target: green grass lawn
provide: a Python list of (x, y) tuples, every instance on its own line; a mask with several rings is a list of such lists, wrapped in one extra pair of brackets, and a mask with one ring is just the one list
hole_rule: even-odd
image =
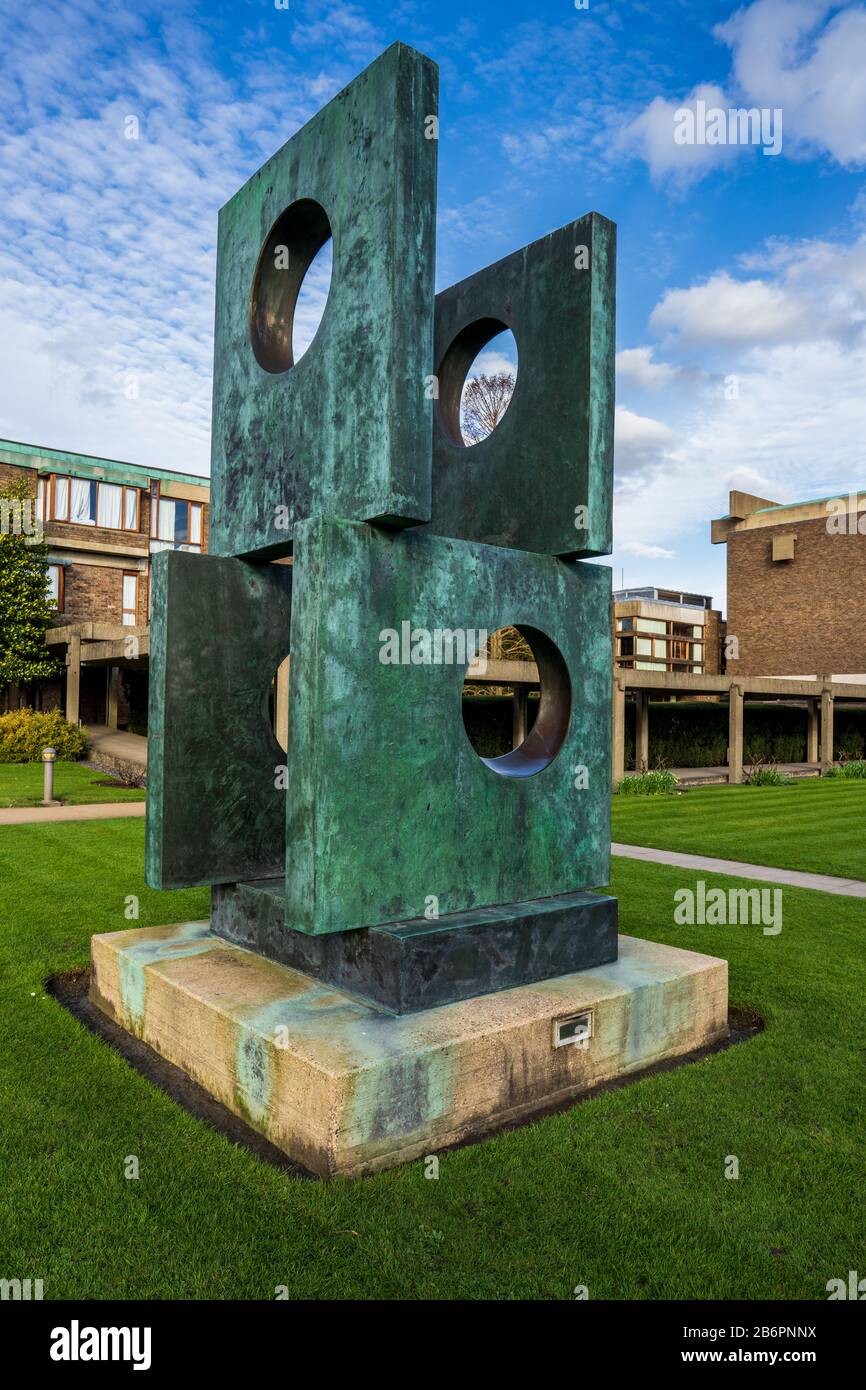
[[(46, 1298), (269, 1298), (281, 1284), (297, 1299), (570, 1299), (579, 1283), (596, 1299), (826, 1298), (826, 1281), (864, 1267), (864, 1066), (866, 1062), (866, 904), (785, 888), (783, 931), (767, 938), (758, 927), (673, 927), (673, 891), (694, 881), (680, 870), (615, 860), (622, 930), (730, 958), (732, 999), (766, 1017), (766, 1032), (696, 1064), (645, 1079), (533, 1124), (441, 1157), (439, 1181), (426, 1180), (422, 1161), (368, 1179), (327, 1183), (297, 1179), (260, 1163), (177, 1107), (43, 992), (45, 978), (86, 962), (90, 933), (130, 927), (123, 913), (128, 894), (140, 898), (140, 925), (204, 917), (209, 904), (205, 890), (158, 894), (142, 885), (142, 823), (128, 820), (0, 829), (0, 1098), (3, 1199), (0, 1205), (0, 1269), (5, 1277), (44, 1278)], [(124, 1179), (124, 1159), (139, 1156), (140, 1180)], [(739, 1157), (740, 1179), (723, 1177), (728, 1155)]]
[[(100, 784), (110, 781), (109, 775), (77, 762), (58, 760), (55, 764), (55, 798), (69, 805), (145, 799), (146, 793), (143, 789), (123, 787), (119, 784), (106, 786)], [(0, 764), (0, 808), (39, 806), (43, 791), (43, 763)]]
[(613, 796), (612, 839), (617, 842), (713, 856), (764, 865), (866, 880), (866, 781), (834, 779), (800, 779), (781, 787), (713, 786), (694, 789), (675, 796)]

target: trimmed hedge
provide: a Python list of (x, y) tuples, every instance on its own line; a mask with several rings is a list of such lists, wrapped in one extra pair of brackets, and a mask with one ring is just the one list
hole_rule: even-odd
[[(679, 701), (675, 703), (660, 702), (650, 704), (650, 767), (708, 767), (725, 765), (727, 756), (728, 728), (727, 702)], [(747, 701), (744, 713), (744, 760), (771, 763), (804, 762), (806, 758), (807, 718), (805, 707)], [(866, 748), (866, 709), (837, 710), (834, 719), (834, 758), (861, 759)], [(625, 767), (633, 767), (635, 754), (634, 707), (626, 704)]]
[(59, 711), (44, 712), (22, 709), (0, 716), (0, 763), (25, 763), (39, 761), (44, 747), (49, 746), (55, 748), (58, 759), (77, 760), (83, 756), (87, 748), (87, 737), (83, 730), (67, 722)]

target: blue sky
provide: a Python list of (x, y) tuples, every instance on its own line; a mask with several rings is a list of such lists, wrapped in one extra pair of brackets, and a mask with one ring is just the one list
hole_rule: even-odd
[[(732, 485), (783, 501), (866, 486), (866, 6), (810, 0), (758, 0), (739, 7), (716, 0), (604, 0), (516, 3), (333, 3), (329, 0), (250, 0), (229, 4), (75, 0), (77, 4), (0, 2), (0, 436), (204, 473), (208, 467), (214, 260), (217, 209), (260, 163), (391, 41), (399, 38), (431, 55), (441, 66), (437, 278), (440, 288), (593, 208), (619, 224), (618, 386), (614, 582), (671, 584), (724, 596), (724, 548), (709, 546), (709, 518), (723, 514)], [(754, 146), (678, 146), (672, 137), (676, 111), (703, 98), (709, 106), (782, 108), (784, 142), (775, 157)], [(138, 140), (126, 139), (131, 115), (138, 121)]]

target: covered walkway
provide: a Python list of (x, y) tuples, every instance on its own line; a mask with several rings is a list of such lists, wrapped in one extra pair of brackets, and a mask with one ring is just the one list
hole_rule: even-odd
[(866, 686), (823, 678), (812, 680), (734, 675), (702, 675), (657, 671), (615, 669), (613, 685), (613, 743), (612, 776), (615, 786), (625, 774), (625, 715), (627, 698), (633, 699), (635, 707), (635, 768), (651, 767), (649, 701), (672, 696), (684, 700), (698, 696), (717, 696), (728, 700), (728, 755), (725, 769), (680, 769), (684, 782), (726, 780), (731, 783), (744, 782), (743, 711), (745, 699), (804, 703), (807, 714), (807, 762), (785, 766), (792, 775), (818, 775), (826, 771), (833, 762), (833, 718), (835, 701), (859, 705), (866, 702)]

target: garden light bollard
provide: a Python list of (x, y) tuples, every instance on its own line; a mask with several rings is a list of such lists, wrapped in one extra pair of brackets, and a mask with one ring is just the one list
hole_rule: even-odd
[(44, 766), (43, 797), (42, 805), (51, 806), (56, 804), (54, 796), (54, 772), (56, 756), (56, 750), (48, 745), (42, 751), (42, 759)]

